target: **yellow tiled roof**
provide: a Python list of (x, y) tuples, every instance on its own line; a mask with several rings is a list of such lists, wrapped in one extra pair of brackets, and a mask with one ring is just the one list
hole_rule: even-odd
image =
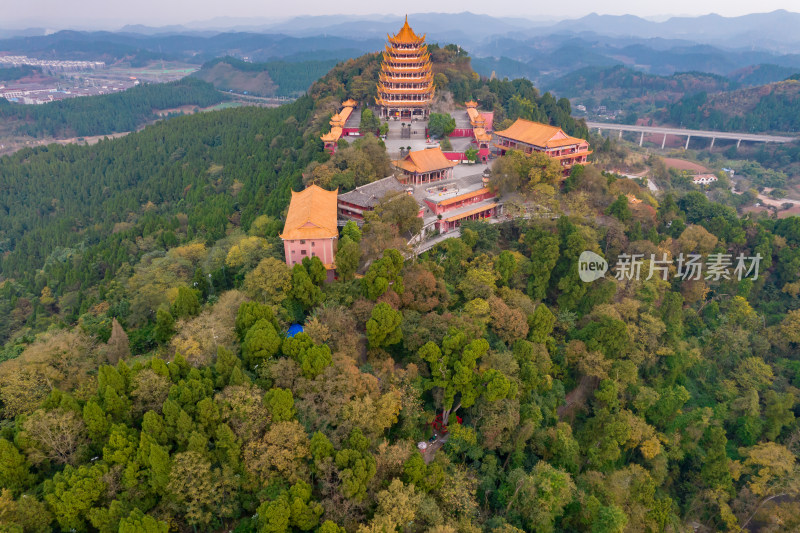
[(508, 129), (495, 132), (497, 136), (504, 137), (520, 142), (540, 147), (551, 148), (574, 144), (586, 143), (585, 140), (568, 136), (561, 128), (540, 123), (530, 121), (523, 119), (517, 119)]
[(490, 192), (489, 189), (485, 187), (462, 195), (452, 197), (437, 203), (441, 206), (446, 206), (461, 201), (476, 197)]
[(342, 103), (343, 108), (344, 107), (349, 107), (353, 108), (357, 106), (358, 105), (357, 101), (356, 101), (352, 99), (349, 99)]
[(333, 191), (327, 191), (314, 184), (299, 192), (293, 191), (284, 229), (280, 237), (285, 240), (338, 238), (337, 215), (337, 201), (338, 189)]
[(473, 130), (476, 140), (480, 141), (484, 141), (484, 142), (492, 140), (492, 136), (486, 132), (484, 128), (474, 128)]
[(330, 132), (324, 134), (319, 138), (324, 142), (334, 142), (338, 141), (342, 134), (342, 128), (338, 126), (332, 127)]
[(448, 160), (439, 147), (410, 152), (406, 157), (400, 160), (393, 161), (393, 164), (398, 168), (414, 173), (424, 173), (449, 168), (457, 165), (457, 162)]
[(478, 104), (474, 101), (467, 101), (469, 102), (465, 102), (465, 106), (468, 108), (476, 108)]
[(403, 26), (398, 33), (394, 36), (389, 36), (390, 41), (406, 43), (415, 43), (424, 40), (425, 35), (421, 36), (416, 35), (408, 23), (407, 15), (406, 14), (405, 22)]
[(490, 203), (490, 204), (477, 207), (473, 209), (463, 213), (443, 219), (447, 222), (451, 222), (459, 220), (472, 215), (486, 211), (497, 206), (497, 203)]

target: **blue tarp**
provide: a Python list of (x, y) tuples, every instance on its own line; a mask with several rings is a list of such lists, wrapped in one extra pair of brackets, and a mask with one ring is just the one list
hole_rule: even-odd
[(297, 334), (303, 332), (304, 330), (303, 326), (300, 324), (295, 324), (297, 323), (290, 325), (287, 332), (287, 337), (293, 337)]

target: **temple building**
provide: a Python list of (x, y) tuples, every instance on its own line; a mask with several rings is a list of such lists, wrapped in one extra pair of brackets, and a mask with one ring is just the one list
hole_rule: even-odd
[(311, 185), (300, 192), (293, 191), (283, 231), (280, 236), (284, 244), (286, 264), (290, 267), (302, 262), (304, 257), (319, 257), (328, 272), (328, 281), (334, 280), (335, 256), (338, 238), (337, 213), (337, 204), (338, 190), (330, 191), (325, 190), (316, 185)]
[(407, 16), (404, 25), (395, 36), (388, 36), (388, 43), (383, 54), (380, 78), (377, 87), (376, 103), (383, 118), (409, 119), (415, 118), (427, 119), (434, 96), (433, 76), (430, 55), (425, 44), (425, 35), (417, 36), (409, 26)]
[(390, 194), (404, 193), (408, 188), (402, 184), (393, 176), (385, 178), (357, 187), (353, 190), (339, 195), (338, 200), (338, 214), (340, 218), (349, 219), (360, 221), (364, 221), (364, 213), (373, 210), (383, 198)]
[(468, 117), (473, 128), (473, 136), (478, 149), (478, 160), (484, 162), (488, 160), (490, 152), (490, 142), (493, 136), (488, 132), (492, 129), (493, 116), (493, 112), (480, 112), (477, 110), (478, 104), (474, 101), (465, 102)]
[(482, 184), (476, 184), (466, 189), (460, 189), (456, 186), (444, 188), (428, 196), (424, 201), (427, 206), (438, 219), (435, 223), (436, 227), (442, 234), (460, 226), (462, 221), (489, 218), (497, 215), (501, 207), (497, 201), (496, 194)]
[(420, 185), (453, 177), (453, 167), (457, 166), (458, 162), (448, 160), (440, 149), (436, 147), (410, 152), (403, 158), (392, 162), (393, 166), (401, 172), (397, 179), (402, 183), (412, 185)]
[(505, 130), (493, 132), (496, 137), (495, 145), (501, 156), (510, 150), (519, 150), (526, 154), (530, 154), (534, 151), (546, 153), (550, 157), (559, 161), (566, 174), (573, 165), (586, 163), (588, 156), (592, 153), (586, 140), (569, 136), (561, 128), (518, 118), (510, 127)]
[(330, 132), (324, 134), (320, 137), (325, 146), (325, 150), (331, 154), (335, 153), (339, 140), (345, 132), (345, 126), (358, 102), (349, 99), (342, 103), (342, 109), (337, 113), (333, 115), (329, 123), (332, 126)]

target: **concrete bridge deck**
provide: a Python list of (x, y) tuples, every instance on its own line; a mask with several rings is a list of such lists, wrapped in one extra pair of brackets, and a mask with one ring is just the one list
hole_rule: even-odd
[(800, 140), (797, 136), (782, 136), (763, 134), (755, 134), (706, 130), (695, 130), (665, 126), (643, 126), (596, 122), (586, 122), (589, 129), (618, 131), (621, 137), (622, 132), (633, 132), (640, 133), (639, 145), (642, 145), (645, 134), (656, 135), (663, 135), (662, 149), (665, 145), (667, 135), (683, 136), (687, 137), (686, 148), (688, 148), (691, 137), (708, 138), (712, 139), (711, 148), (717, 139), (736, 140), (738, 147), (742, 141), (785, 143), (792, 142)]

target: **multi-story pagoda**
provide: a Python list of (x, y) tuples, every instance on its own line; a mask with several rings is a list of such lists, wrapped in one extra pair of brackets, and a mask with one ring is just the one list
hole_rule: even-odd
[(419, 36), (415, 34), (409, 25), (406, 17), (405, 24), (395, 36), (388, 36), (388, 43), (383, 54), (382, 68), (377, 88), (376, 104), (381, 108), (381, 117), (407, 119), (416, 118), (427, 119), (434, 94), (433, 77), (430, 55), (425, 44), (425, 35)]

